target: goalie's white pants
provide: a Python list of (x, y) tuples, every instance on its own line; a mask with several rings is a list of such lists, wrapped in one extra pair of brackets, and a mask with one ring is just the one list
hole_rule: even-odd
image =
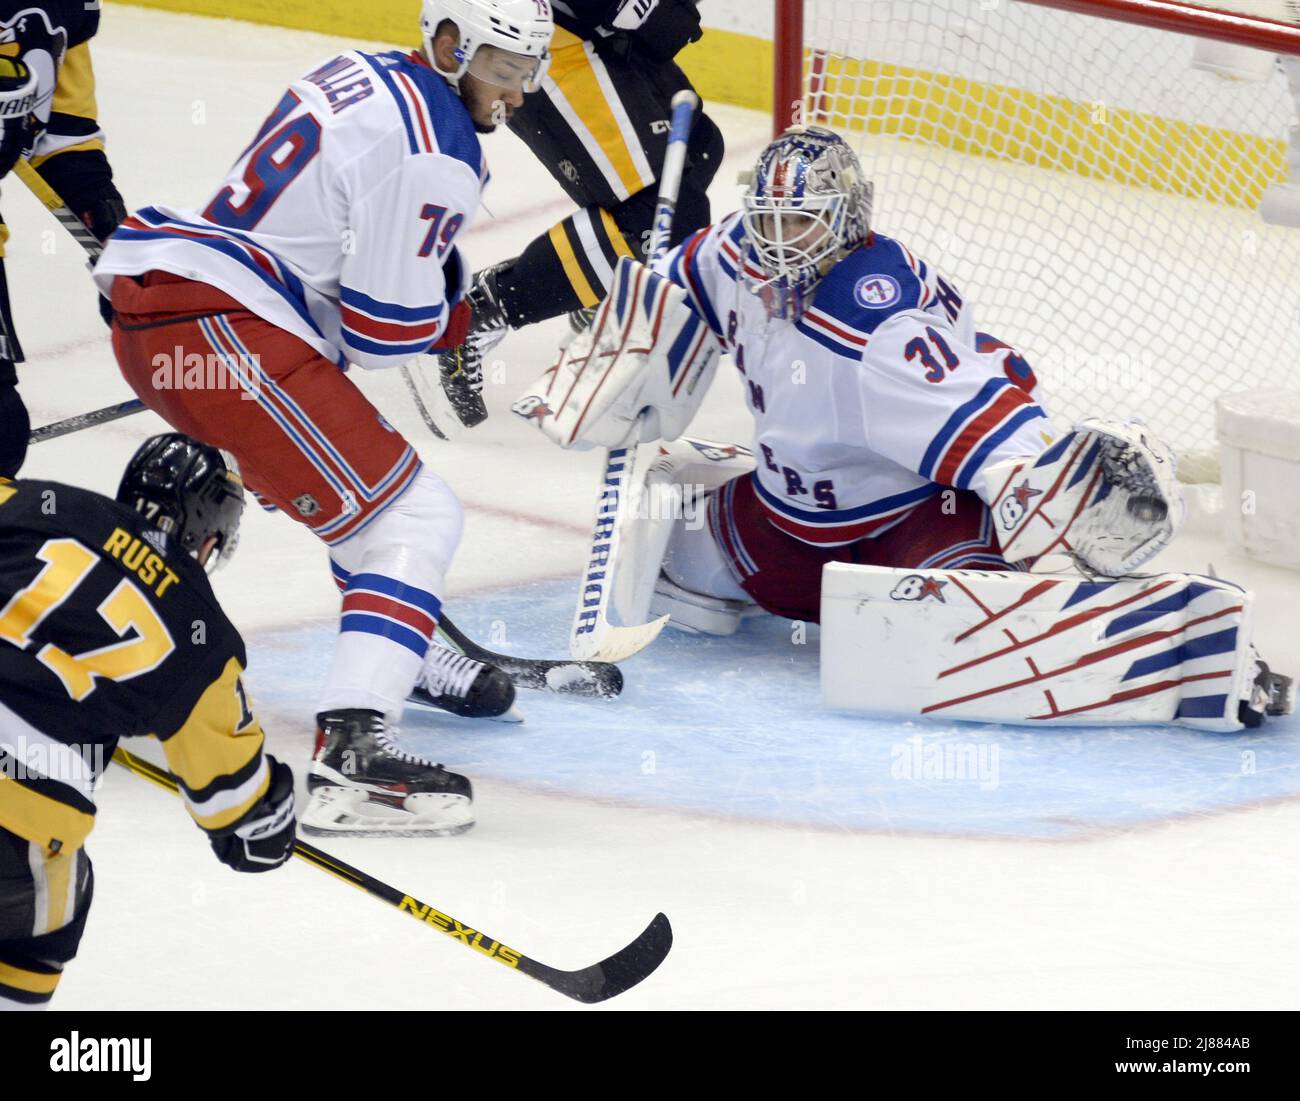
[(463, 509), (450, 488), (426, 467), (405, 491), (353, 537), (330, 549), (332, 575), (343, 595), (339, 634), (319, 709), (364, 708), (382, 712), (395, 724), (420, 672), (441, 611), (440, 595), (463, 530)]
[[(706, 523), (690, 522), (683, 518), (677, 521), (671, 534), (662, 568), (664, 573), (674, 584), (698, 594), (722, 599), (752, 603), (752, 599), (744, 590), (735, 576), (730, 563), (714, 536), (710, 525)], [(703, 517), (707, 507), (707, 498), (697, 504), (696, 513)]]

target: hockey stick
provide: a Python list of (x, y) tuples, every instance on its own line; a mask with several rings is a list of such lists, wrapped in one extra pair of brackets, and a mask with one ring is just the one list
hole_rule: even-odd
[[(103, 246), (95, 236), (35, 170), (26, 161), (19, 161), (15, 166), (14, 172), (33, 194), (55, 217), (85, 251), (92, 265), (102, 256)], [(139, 398), (79, 415), (32, 430), (29, 436), (29, 443), (41, 442), (125, 417), (141, 411), (146, 407)]]
[[(636, 429), (622, 446), (606, 452), (587, 568), (579, 594), (570, 636), (570, 652), (575, 659), (617, 662), (632, 656), (653, 642), (668, 621), (668, 615), (642, 625), (616, 626), (607, 618), (624, 517), (630, 514), (628, 497), (635, 478), (637, 463)], [(648, 263), (652, 263), (666, 253), (698, 97), (687, 88), (673, 96), (671, 123), (648, 252)]]
[(15, 165), (14, 172), (33, 194), (56, 218), (87, 253), (92, 263), (98, 260), (103, 251), (103, 246), (90, 230), (64, 202), (48, 183), (25, 161), (20, 161)]
[(91, 427), (123, 418), (144, 410), (145, 406), (139, 398), (48, 424), (31, 431), (28, 443), (35, 443), (73, 433)]
[[(657, 914), (644, 931), (628, 946), (596, 964), (574, 971), (559, 970), (540, 963), (437, 909), (298, 839), (293, 851), (297, 857), (384, 902), (485, 955), (536, 980), (563, 995), (587, 1004), (605, 1001), (637, 985), (657, 969), (672, 948), (673, 938), (669, 919), (662, 913)], [(121, 748), (114, 749), (113, 759), (129, 770), (177, 795), (180, 785), (169, 772)]]
[(418, 382), (408, 364), (403, 364), (399, 370), (408, 391), (420, 415), (429, 431), (437, 438), (445, 441), (449, 438), (441, 429), (436, 422), (425, 402)]
[(562, 660), (524, 659), (494, 652), (473, 641), (444, 616), (438, 623), (438, 630), (452, 646), (468, 657), (497, 666), (505, 672), (518, 687), (586, 697), (612, 698), (619, 695), (623, 687), (623, 676), (617, 666), (606, 662), (585, 662)]

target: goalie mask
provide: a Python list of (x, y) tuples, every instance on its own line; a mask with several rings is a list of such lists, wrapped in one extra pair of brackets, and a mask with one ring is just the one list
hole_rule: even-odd
[(763, 151), (744, 199), (744, 222), (748, 243), (756, 256), (762, 275), (746, 277), (752, 291), (764, 299), (770, 314), (788, 319), (800, 317), (818, 283), (842, 256), (868, 239), (872, 190), (852, 149), (837, 135), (827, 129), (795, 127), (778, 137)]
[(490, 84), (531, 93), (539, 88), (551, 60), (549, 47), (554, 28), (554, 22), (549, 0), (423, 0), (421, 26), (426, 54), (433, 58), (433, 42), (439, 26), (445, 21), (453, 21), (460, 35), (455, 54), (459, 67), (455, 72), (441, 74), (456, 85), (466, 73)]

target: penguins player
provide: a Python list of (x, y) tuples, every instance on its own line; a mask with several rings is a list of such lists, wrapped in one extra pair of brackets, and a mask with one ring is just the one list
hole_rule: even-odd
[[(105, 153), (105, 137), (96, 119), (97, 109), (89, 43), (99, 27), (100, 5), (76, 0), (44, 0), (40, 3), (0, 0), (0, 181), (6, 180), (19, 160), (27, 160), (100, 241), (107, 240), (126, 213)], [(30, 427), (27, 411), (17, 391), (17, 365), (25, 361), (10, 306), (4, 259), (8, 230), (0, 216), (0, 476), (14, 476), (24, 461)], [(108, 303), (100, 298), (100, 311), (108, 319)]]
[(114, 500), (81, 488), (38, 480), (0, 480), (0, 1008), (43, 1008), (51, 999), (65, 965), (75, 956), (91, 903), (94, 876), (84, 845), (95, 821), (94, 790), (120, 738), (151, 735), (159, 740), (191, 816), (207, 834), (217, 858), (239, 872), (260, 872), (278, 867), (290, 857), (295, 833), (292, 771), (264, 751), (264, 735), (243, 682), (246, 659), (243, 641), (218, 604), (205, 572), (234, 554), (245, 499), (238, 471), (215, 449), (173, 432), (148, 439), (131, 458)]

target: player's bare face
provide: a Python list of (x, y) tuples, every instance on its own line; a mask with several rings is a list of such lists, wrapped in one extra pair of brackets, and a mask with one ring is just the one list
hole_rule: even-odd
[(475, 53), (460, 83), (462, 96), (478, 132), (491, 132), (497, 125), (508, 123), (513, 112), (523, 103), (524, 89), (530, 86), (538, 71), (537, 60), (491, 46), (481, 46)]
[(459, 86), (462, 100), (468, 110), (476, 130), (480, 133), (491, 133), (498, 125), (508, 123), (515, 109), (523, 104), (523, 91), (483, 81), (468, 72), (461, 79)]

